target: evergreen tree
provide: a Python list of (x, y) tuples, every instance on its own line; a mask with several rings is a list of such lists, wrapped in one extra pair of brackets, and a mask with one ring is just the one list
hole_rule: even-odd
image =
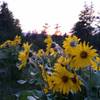
[(80, 38), (81, 38), (82, 41), (86, 40), (84, 41), (90, 41), (90, 38), (92, 34), (92, 32), (94, 29), (94, 27), (92, 27), (92, 22), (93, 24), (94, 18), (95, 18), (93, 14), (94, 14), (93, 6), (91, 3), (91, 6), (87, 6), (85, 3), (84, 8), (84, 10), (82, 10), (79, 16), (79, 20), (74, 26), (72, 30), (73, 33)]
[(94, 27), (95, 25), (95, 30), (93, 32), (94, 36), (93, 37), (93, 41), (91, 42), (94, 42), (96, 49), (99, 50), (99, 54), (100, 52), (100, 13), (98, 13), (98, 14), (95, 18), (95, 22)]
[(0, 42), (2, 42), (8, 39), (12, 39), (17, 35), (21, 35), (22, 37), (22, 32), (21, 34), (22, 31), (20, 27), (19, 20), (18, 19), (14, 19), (14, 17), (12, 13), (8, 8), (8, 7), (7, 3), (3, 2), (0, 6)]

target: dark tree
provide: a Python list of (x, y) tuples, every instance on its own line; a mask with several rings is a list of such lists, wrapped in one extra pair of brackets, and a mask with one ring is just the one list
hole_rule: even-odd
[(85, 3), (84, 8), (84, 10), (82, 10), (79, 16), (79, 20), (74, 26), (72, 30), (73, 33), (80, 38), (81, 38), (82, 41), (86, 40), (84, 41), (90, 41), (90, 38), (92, 34), (92, 32), (94, 29), (94, 27), (92, 27), (92, 22), (93, 24), (94, 18), (95, 18), (93, 14), (94, 14), (94, 12), (92, 4), (90, 5), (92, 6), (87, 6)]
[(14, 17), (12, 13), (8, 8), (8, 7), (7, 3), (3, 2), (0, 6), (0, 42), (2, 42), (8, 39), (12, 39), (17, 35), (21, 35), (22, 37), (22, 32), (21, 34), (22, 31), (20, 27), (19, 20), (18, 19), (14, 19)]
[(93, 41), (92, 41), (95, 45), (96, 49), (99, 50), (99, 54), (100, 52), (100, 13), (98, 13), (98, 14), (95, 18), (95, 23), (94, 27), (95, 25), (95, 30), (93, 32), (94, 36), (93, 37)]

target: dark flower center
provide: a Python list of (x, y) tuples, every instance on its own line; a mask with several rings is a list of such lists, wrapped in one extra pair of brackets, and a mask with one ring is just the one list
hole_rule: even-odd
[(76, 83), (77, 81), (75, 77), (71, 78), (73, 83)]
[(51, 46), (53, 48), (55, 48), (55, 44), (53, 42)]
[(80, 53), (80, 57), (84, 59), (85, 58), (87, 58), (88, 54), (86, 51), (83, 51)]
[(32, 57), (33, 56), (32, 52), (29, 52), (29, 57)]
[(77, 46), (76, 45), (76, 43), (77, 42), (74, 41), (70, 42), (70, 46), (73, 47)]
[(68, 80), (68, 77), (67, 76), (63, 76), (62, 79), (62, 80), (65, 84)]

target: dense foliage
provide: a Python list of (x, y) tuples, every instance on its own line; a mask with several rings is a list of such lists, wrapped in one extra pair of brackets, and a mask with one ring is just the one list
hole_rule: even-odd
[(17, 35), (23, 36), (22, 35), (21, 31), (22, 32), (19, 22), (19, 20), (18, 19), (14, 19), (14, 17), (12, 13), (8, 8), (8, 7), (7, 3), (3, 2), (4, 3), (0, 5), (0, 42), (2, 42), (8, 39), (12, 39)]
[[(95, 48), (100, 50), (100, 38), (99, 40), (100, 36), (100, 32), (99, 27), (100, 29), (99, 25), (100, 21), (100, 16), (96, 16), (95, 13), (94, 8), (93, 10), (93, 6), (92, 3), (89, 7), (86, 3), (84, 6), (84, 9), (80, 12), (79, 17), (79, 21), (75, 23), (75, 24), (72, 30), (73, 33), (80, 38), (81, 38), (81, 41), (85, 41), (84, 40), (88, 42), (90, 42), (90, 44), (92, 44)], [(97, 24), (94, 24), (95, 23)]]
[[(2, 71), (1, 75), (0, 79), (4, 81), (1, 82), (1, 95), (0, 93), (2, 99), (5, 100), (6, 96), (4, 95), (8, 95), (8, 100), (11, 100), (13, 97), (13, 100), (19, 99), (20, 100), (24, 100), (29, 98), (33, 98), (36, 100), (66, 100), (96, 100), (100, 100), (99, 95), (100, 79), (99, 81), (100, 73), (99, 74), (100, 66), (100, 56), (97, 52), (97, 50), (93, 48), (90, 44), (85, 42), (81, 42), (80, 39), (73, 35), (71, 36), (67, 36), (64, 40), (61, 46), (54, 41), (52, 40), (51, 36), (47, 36), (44, 40), (44, 42), (46, 46), (45, 50), (41, 49), (34, 51), (34, 44), (26, 42), (21, 45), (21, 40), (20, 36), (16, 36), (15, 39), (6, 41), (2, 44), (0, 46), (0, 62), (0, 66), (2, 69), (7, 68), (6, 71), (7, 72), (3, 72), (6, 70), (1, 70)], [(4, 92), (4, 87), (6, 88), (6, 92)], [(5, 77), (3, 73), (5, 73), (5, 75)]]

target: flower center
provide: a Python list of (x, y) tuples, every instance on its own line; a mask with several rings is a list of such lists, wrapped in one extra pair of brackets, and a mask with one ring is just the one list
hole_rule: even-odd
[(77, 81), (75, 77), (71, 78), (73, 83), (76, 83)]
[(63, 76), (62, 79), (62, 80), (65, 84), (68, 80), (68, 77), (67, 76)]
[(77, 46), (76, 45), (76, 43), (77, 42), (74, 41), (70, 42), (70, 46), (73, 47)]
[(87, 52), (83, 51), (80, 53), (80, 57), (84, 59), (85, 57), (86, 59), (88, 55)]
[(53, 42), (51, 45), (52, 48), (55, 48), (55, 44)]

